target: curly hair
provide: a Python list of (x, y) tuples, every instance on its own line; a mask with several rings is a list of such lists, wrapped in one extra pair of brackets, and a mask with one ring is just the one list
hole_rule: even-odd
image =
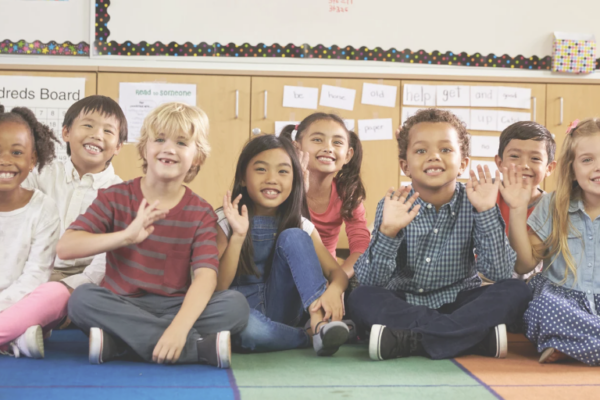
[(397, 137), (400, 159), (406, 160), (409, 141), (409, 135), (411, 128), (417, 124), (426, 122), (435, 123), (448, 123), (456, 130), (460, 146), (461, 156), (464, 158), (469, 156), (470, 152), (470, 135), (467, 130), (465, 125), (457, 116), (450, 112), (445, 110), (428, 108), (420, 110), (414, 115), (407, 119), (402, 126)]
[(34, 150), (37, 157), (37, 163), (38, 171), (41, 171), (44, 166), (52, 162), (55, 157), (55, 143), (60, 143), (50, 128), (46, 125), (40, 123), (30, 109), (23, 107), (12, 108), (11, 112), (5, 113), (5, 107), (0, 104), (0, 124), (4, 122), (13, 122), (22, 124), (26, 126), (32, 135), (34, 146)]

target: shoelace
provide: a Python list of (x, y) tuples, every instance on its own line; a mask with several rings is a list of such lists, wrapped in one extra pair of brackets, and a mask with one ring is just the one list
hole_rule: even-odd
[(401, 332), (390, 330), (390, 332), (395, 338), (395, 344), (392, 349), (391, 353), (393, 357), (406, 357), (410, 355), (415, 355), (419, 354), (419, 342), (420, 337), (418, 334), (414, 334), (407, 332)]
[(11, 356), (11, 357), (20, 358), (20, 351), (19, 349), (14, 342), (10, 342), (9, 345), (12, 351), (12, 354), (10, 351), (0, 350), (0, 355)]

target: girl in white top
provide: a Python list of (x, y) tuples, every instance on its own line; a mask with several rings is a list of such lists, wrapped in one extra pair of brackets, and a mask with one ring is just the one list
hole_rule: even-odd
[[(38, 286), (48, 281), (51, 273), (60, 231), (60, 223), (56, 206), (53, 200), (38, 190), (29, 190), (22, 188), (21, 184), (36, 165), (41, 169), (54, 158), (54, 144), (57, 140), (49, 128), (39, 123), (32, 112), (25, 108), (15, 108), (9, 113), (4, 113), (4, 107), (0, 106), (0, 314), (30, 293)], [(0, 350), (18, 356), (20, 352), (19, 346), (13, 343), (12, 347), (2, 342)], [(41, 328), (34, 338), (41, 340)], [(27, 352), (27, 345), (22, 346)]]

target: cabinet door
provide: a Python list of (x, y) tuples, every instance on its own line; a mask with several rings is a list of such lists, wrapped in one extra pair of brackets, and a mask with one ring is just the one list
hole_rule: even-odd
[[(556, 157), (559, 157), (566, 134), (566, 130), (572, 121), (577, 119), (581, 120), (593, 117), (600, 117), (600, 85), (592, 85), (557, 84), (547, 85), (547, 127), (555, 136), (557, 146)], [(545, 191), (553, 191), (556, 189), (556, 176), (554, 175), (546, 180)]]
[[(454, 86), (461, 85), (473, 87), (478, 86), (499, 86), (525, 88), (531, 88), (531, 98), (530, 109), (520, 109), (493, 107), (456, 107), (452, 106), (444, 107), (433, 107), (436, 108), (452, 108), (474, 110), (493, 110), (515, 112), (529, 112), (531, 115), (531, 119), (543, 125), (546, 119), (546, 84), (510, 83), (472, 82), (417, 81), (402, 80), (403, 94), (405, 84), (428, 85), (435, 85), (433, 86), (445, 85)], [(467, 129), (472, 136), (499, 137), (501, 132), (499, 131), (487, 131), (481, 130)], [(479, 161), (493, 162), (494, 158), (490, 152), (490, 156), (471, 155), (471, 165)], [(497, 154), (498, 146), (494, 148), (490, 148), (494, 156)], [(410, 181), (410, 178), (402, 176), (401, 181)], [(423, 108), (423, 106), (409, 106), (403, 105), (403, 107), (410, 107)], [(466, 182), (465, 178), (458, 181)], [(473, 145), (471, 149), (473, 155)]]
[[(124, 82), (152, 82), (197, 84), (197, 106), (207, 113), (210, 125), (209, 141), (212, 151), (196, 178), (188, 185), (191, 189), (205, 199), (215, 208), (221, 207), (223, 195), (232, 185), (238, 156), (244, 144), (249, 139), (250, 95), (250, 77), (150, 74), (99, 73), (98, 80), (99, 94), (108, 96), (118, 101), (119, 97), (119, 83)], [(142, 175), (141, 161), (134, 143), (126, 143), (119, 154), (112, 160), (117, 174), (123, 179), (127, 180)], [(238, 114), (236, 119), (236, 90), (238, 102), (237, 106)]]
[[(254, 77), (252, 81), (252, 116), (251, 127), (255, 133), (259, 128), (261, 133), (273, 133), (275, 121), (300, 121), (309, 115), (318, 111), (335, 114), (345, 119), (355, 119), (355, 129), (358, 133), (358, 120), (365, 119), (391, 118), (394, 131), (399, 122), (399, 110), (398, 95), (394, 107), (385, 107), (361, 104), (363, 82), (390, 85), (399, 88), (400, 82), (396, 80), (372, 80), (350, 79)], [(396, 143), (394, 139), (377, 141), (362, 141), (363, 151), (363, 159), (361, 169), (361, 175), (366, 191), (367, 197), (365, 203), (367, 214), (367, 222), (370, 226), (374, 219), (377, 203), (384, 195), (388, 188), (399, 184), (399, 168)], [(284, 86), (298, 86), (319, 88), (319, 95), (323, 84), (342, 87), (356, 90), (354, 110), (350, 111), (321, 106), (316, 110), (283, 107), (283, 94)], [(343, 228), (337, 248), (348, 248), (347, 239)]]

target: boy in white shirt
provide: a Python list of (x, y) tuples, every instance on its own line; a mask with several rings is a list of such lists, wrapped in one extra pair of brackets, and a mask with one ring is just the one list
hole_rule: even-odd
[[(65, 115), (62, 133), (63, 138), (67, 145), (67, 152), (70, 157), (66, 162), (55, 162), (43, 169), (41, 173), (31, 173), (23, 185), (29, 188), (38, 189), (55, 200), (60, 216), (60, 232), (61, 236), (74, 220), (87, 209), (96, 198), (98, 190), (109, 187), (122, 181), (114, 172), (111, 160), (120, 150), (123, 142), (127, 140), (127, 121), (118, 103), (106, 96), (94, 95), (85, 98), (72, 105)], [(60, 324), (66, 318), (68, 299), (75, 288), (86, 283), (99, 284), (104, 277), (105, 267), (105, 253), (90, 257), (66, 261), (56, 257), (53, 272), (49, 282), (40, 286), (20, 301), (0, 314), (0, 345), (13, 341), (21, 346), (21, 355), (36, 355), (41, 358), (44, 353), (42, 335)]]

